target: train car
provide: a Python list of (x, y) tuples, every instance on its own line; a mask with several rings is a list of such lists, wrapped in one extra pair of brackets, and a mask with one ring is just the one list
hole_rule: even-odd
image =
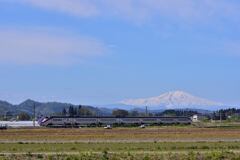
[(94, 125), (99, 123), (97, 118), (91, 117), (87, 118), (89, 117), (76, 117), (78, 118), (73, 118), (74, 124), (74, 125), (78, 126), (87, 125)]
[(142, 124), (158, 124), (159, 122), (159, 117), (144, 117), (140, 119), (142, 120)]
[(98, 117), (98, 121), (100, 125), (102, 124), (103, 125), (107, 125), (105, 124), (109, 125), (118, 124), (119, 123), (119, 119), (115, 117)]
[(135, 124), (140, 125), (144, 124), (149, 125), (170, 124), (191, 124), (191, 122), (192, 122), (190, 117), (78, 117), (58, 116), (54, 116), (47, 118), (49, 117), (44, 118), (39, 121), (39, 125), (41, 126), (50, 127), (74, 127), (87, 126), (112, 125), (116, 124), (117, 125), (131, 125)]
[(119, 118), (119, 123), (122, 124), (127, 124), (131, 125), (136, 124), (141, 124), (142, 123), (142, 119), (139, 117), (126, 117), (124, 118)]

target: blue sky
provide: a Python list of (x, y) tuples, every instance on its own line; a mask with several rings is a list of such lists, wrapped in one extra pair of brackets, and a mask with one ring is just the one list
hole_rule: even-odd
[(42, 0), (0, 0), (0, 99), (18, 103), (28, 98), (43, 101), (58, 101), (87, 104), (110, 104), (126, 99), (156, 96), (168, 91), (181, 90), (191, 93), (195, 95), (224, 103), (240, 105), (240, 10), (240, 2), (235, 0), (147, 0)]

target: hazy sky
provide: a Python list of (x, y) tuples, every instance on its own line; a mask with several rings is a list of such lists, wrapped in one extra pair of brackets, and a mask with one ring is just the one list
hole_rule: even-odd
[(240, 104), (240, 0), (234, 0), (0, 0), (0, 99), (16, 103), (29, 98), (41, 101), (60, 101), (87, 104), (110, 104), (126, 99), (156, 96), (168, 91), (181, 90), (188, 92), (194, 95), (229, 104)]

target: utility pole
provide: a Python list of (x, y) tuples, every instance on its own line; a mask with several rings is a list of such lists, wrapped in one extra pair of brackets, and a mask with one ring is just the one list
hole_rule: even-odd
[(220, 117), (220, 124), (222, 121), (222, 117), (221, 110), (219, 111)]
[(147, 118), (148, 114), (148, 107), (146, 105), (145, 111), (145, 115)]
[(33, 109), (33, 125), (35, 128), (35, 123), (36, 111), (35, 103), (34, 102)]

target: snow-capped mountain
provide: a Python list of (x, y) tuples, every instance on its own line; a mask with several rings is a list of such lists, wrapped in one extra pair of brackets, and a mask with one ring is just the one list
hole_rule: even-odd
[(202, 109), (206, 109), (213, 110), (217, 108), (221, 108), (223, 105), (223, 104), (194, 96), (188, 93), (181, 91), (175, 91), (171, 92), (168, 92), (156, 97), (147, 98), (137, 99), (130, 99), (119, 102), (126, 105), (141, 106), (147, 106), (155, 108), (170, 109), (185, 108)]

